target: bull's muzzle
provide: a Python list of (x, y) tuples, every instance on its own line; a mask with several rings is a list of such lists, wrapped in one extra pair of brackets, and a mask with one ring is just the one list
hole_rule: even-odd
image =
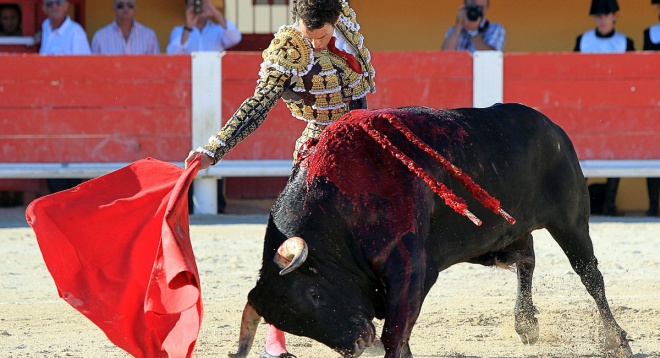
[(296, 269), (304, 263), (308, 254), (308, 248), (306, 243), (301, 237), (291, 237), (282, 243), (278, 249), (273, 261), (282, 269), (279, 274), (284, 275)]

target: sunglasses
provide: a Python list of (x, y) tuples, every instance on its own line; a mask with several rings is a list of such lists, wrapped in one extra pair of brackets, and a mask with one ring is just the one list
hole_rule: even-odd
[(53, 1), (47, 1), (45, 4), (47, 8), (57, 5), (58, 6), (62, 5), (64, 1), (62, 0), (55, 0)]
[(135, 3), (131, 2), (125, 2), (127, 3), (122, 2), (118, 2), (116, 5), (116, 8), (120, 10), (124, 8), (124, 6), (125, 6), (130, 9), (136, 8), (135, 7)]

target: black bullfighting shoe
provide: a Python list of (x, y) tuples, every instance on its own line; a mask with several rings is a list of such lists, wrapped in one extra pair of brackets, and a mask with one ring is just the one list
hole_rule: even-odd
[(265, 348), (263, 348), (261, 352), (259, 357), (262, 358), (297, 358), (296, 356), (288, 352), (283, 353), (278, 356), (273, 356), (266, 352)]

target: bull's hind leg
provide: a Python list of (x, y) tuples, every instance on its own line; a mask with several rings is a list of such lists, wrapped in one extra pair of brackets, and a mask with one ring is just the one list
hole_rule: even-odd
[(518, 289), (516, 303), (514, 311), (515, 319), (515, 329), (522, 343), (527, 344), (533, 344), (538, 340), (539, 332), (538, 321), (535, 316), (536, 310), (533, 304), (532, 297), (532, 280), (535, 267), (535, 258), (533, 244), (533, 238), (531, 233), (521, 238), (517, 245), (519, 247), (518, 251), (521, 255), (517, 262)]
[(617, 323), (609, 307), (606, 297), (603, 277), (597, 266), (598, 262), (594, 254), (592, 242), (588, 230), (587, 222), (581, 225), (577, 225), (573, 228), (563, 226), (553, 225), (546, 228), (560, 246), (569, 259), (571, 265), (580, 278), (590, 295), (594, 298), (604, 326), (606, 337), (606, 343), (608, 352), (616, 357), (632, 357), (632, 353), (626, 333)]

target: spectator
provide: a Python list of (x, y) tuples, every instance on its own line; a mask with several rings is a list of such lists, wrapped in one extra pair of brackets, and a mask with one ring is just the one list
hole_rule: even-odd
[(574, 51), (584, 53), (622, 53), (626, 51), (634, 51), (634, 42), (623, 34), (616, 31), (615, 26), (618, 14), (619, 8), (618, 4), (616, 0), (592, 0), (590, 15), (594, 17), (596, 28), (588, 31), (577, 37)]
[[(644, 41), (643, 50), (649, 50), (660, 51), (660, 22), (659, 22), (654, 25), (650, 26), (648, 29), (644, 30)], [(651, 0), (651, 5), (655, 4), (658, 15), (660, 20), (660, 0)]]
[[(632, 40), (614, 29), (619, 9), (618, 4), (616, 0), (592, 0), (590, 11), (590, 15), (594, 17), (596, 28), (588, 31), (577, 37), (574, 51), (584, 53), (622, 53), (626, 51), (634, 51), (634, 44)], [(603, 203), (602, 214), (612, 216), (618, 215), (616, 204), (616, 194), (618, 189), (620, 178), (607, 178)]]
[(94, 54), (115, 55), (129, 55), (160, 54), (160, 49), (157, 37), (153, 30), (139, 23), (135, 19), (137, 0), (113, 0), (113, 8), (115, 15), (115, 21), (97, 31), (94, 36), (92, 42), (92, 51)]
[[(195, 158), (201, 155), (200, 169), (204, 169), (220, 161), (225, 154), (257, 129), (265, 120), (270, 111), (281, 97), (293, 116), (308, 123), (295, 145), (294, 160), (303, 145), (318, 138), (325, 128), (350, 110), (367, 108), (366, 95), (375, 92), (374, 77), (375, 72), (370, 60), (371, 56), (364, 44), (354, 12), (345, 0), (298, 0), (293, 2), (294, 25), (284, 26), (279, 29), (270, 45), (263, 53), (263, 61), (260, 67), (259, 78), (253, 95), (245, 100), (238, 109), (217, 134), (211, 136), (207, 145), (189, 153), (185, 161), (187, 166)], [(266, 345), (260, 357), (291, 357), (284, 344), (284, 334), (270, 325)]]
[(86, 55), (91, 53), (86, 33), (82, 26), (71, 19), (68, 15), (69, 4), (67, 0), (43, 0), (43, 9), (48, 18), (42, 24), (42, 32), (37, 38), (37, 42), (41, 42), (40, 54), (51, 55)]
[[(649, 201), (649, 207), (647, 213), (648, 216), (659, 216), (660, 214), (659, 208), (660, 186), (660, 178), (647, 178), (647, 185)], [(643, 50), (648, 51), (660, 51), (660, 21), (644, 31), (644, 41)], [(660, 20), (660, 0), (651, 0), (651, 5), (655, 4), (657, 12)]]
[(212, 4), (210, 0), (203, 0), (203, 11), (199, 14), (195, 14), (193, 4), (194, 0), (184, 0), (186, 4), (186, 22), (184, 26), (177, 26), (172, 30), (169, 43), (166, 52), (169, 54), (187, 54), (197, 51), (217, 51), (221, 52), (237, 44), (241, 41), (242, 37), (240, 32), (235, 24), (225, 18), (223, 14)]
[(505, 41), (506, 34), (504, 29), (499, 23), (491, 23), (487, 18), (487, 14), (489, 6), (490, 0), (464, 0), (464, 4), (459, 7), (456, 19), (456, 24), (448, 29), (441, 50), (468, 50), (471, 54), (475, 51), (488, 50), (502, 51)]
[[(36, 36), (41, 42), (40, 54), (45, 55), (86, 55), (91, 53), (86, 34), (82, 26), (71, 19), (68, 15), (69, 4), (67, 0), (43, 0), (43, 9), (48, 18), (42, 24), (42, 30), (41, 34)], [(83, 180), (74, 178), (58, 178), (56, 179), (47, 179), (47, 183), (50, 191), (52, 193), (68, 189), (80, 184)]]
[[(185, 25), (176, 27), (172, 30), (169, 43), (166, 52), (169, 54), (187, 54), (197, 51), (216, 51), (221, 52), (241, 42), (242, 36), (236, 25), (225, 18), (223, 14), (208, 0), (202, 0), (203, 8), (201, 14), (195, 14), (193, 4), (193, 0), (184, 0), (186, 7), (185, 13), (186, 17), (186, 21)], [(226, 201), (222, 189), (224, 185), (223, 179), (218, 179), (218, 213), (223, 213), (226, 205)], [(193, 190), (189, 190), (189, 195), (193, 195)]]
[(21, 9), (18, 4), (2, 4), (0, 7), (0, 36), (22, 36), (22, 18)]

